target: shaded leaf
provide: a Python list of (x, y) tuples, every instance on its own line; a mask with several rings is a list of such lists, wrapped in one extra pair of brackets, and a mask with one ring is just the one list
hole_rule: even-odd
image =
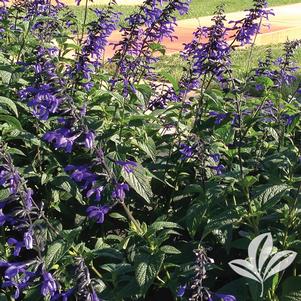
[(14, 102), (10, 99), (6, 97), (0, 96), (0, 105), (4, 105), (8, 108), (18, 117), (18, 111), (16, 106)]

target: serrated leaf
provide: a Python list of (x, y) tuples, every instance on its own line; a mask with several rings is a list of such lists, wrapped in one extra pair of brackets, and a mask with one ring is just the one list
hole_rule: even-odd
[(139, 141), (135, 140), (133, 140), (133, 144), (140, 148), (143, 151), (155, 162), (156, 156), (156, 147), (155, 143), (152, 138), (148, 137), (146, 141), (144, 142)]
[(151, 202), (151, 199), (153, 195), (150, 183), (152, 178), (148, 175), (147, 170), (140, 165), (138, 165), (138, 166), (134, 168), (133, 172), (129, 173), (122, 169), (122, 175), (125, 181), (142, 197), (149, 203)]
[(161, 230), (165, 228), (169, 229), (180, 228), (182, 227), (177, 224), (177, 223), (165, 221), (155, 221), (154, 223), (149, 226), (149, 228), (151, 228), (155, 230)]
[(267, 187), (256, 199), (263, 205), (269, 202), (273, 202), (276, 198), (280, 200), (285, 191), (289, 188), (288, 187), (286, 184), (281, 184), (279, 185), (275, 185)]
[(157, 254), (150, 255), (142, 254), (138, 256), (135, 259), (135, 276), (137, 281), (143, 292), (145, 292), (153, 282), (153, 281), (160, 271), (162, 265), (165, 257), (163, 253), (155, 253)]
[(10, 99), (6, 97), (0, 96), (0, 105), (3, 105), (10, 109), (18, 118), (18, 111), (16, 106), (14, 102)]
[(133, 268), (130, 264), (126, 263), (115, 264), (113, 263), (108, 263), (110, 264), (105, 264), (101, 266), (101, 268), (111, 273), (117, 274), (115, 275), (121, 274), (123, 275), (127, 273), (132, 272)]
[(9, 189), (1, 189), (0, 192), (0, 202), (5, 200), (9, 197), (11, 193), (10, 193)]
[(96, 255), (98, 257), (106, 257), (115, 259), (122, 260), (123, 256), (121, 252), (115, 249), (111, 248), (102, 248), (104, 249), (93, 250), (93, 255)]
[(5, 70), (5, 67), (7, 66), (1, 66), (0, 69), (0, 76), (2, 80), (3, 83), (5, 84), (9, 84), (10, 80), (11, 80), (12, 74), (10, 71), (6, 71), (8, 70), (10, 69), (8, 67), (7, 70)]
[(60, 260), (68, 250), (69, 248), (66, 243), (62, 240), (55, 242), (49, 246), (45, 257), (45, 263), (48, 268), (50, 268)]

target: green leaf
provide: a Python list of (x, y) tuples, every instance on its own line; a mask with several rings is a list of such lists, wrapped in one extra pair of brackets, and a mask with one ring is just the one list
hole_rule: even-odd
[(263, 186), (263, 190), (256, 198), (262, 205), (266, 205), (267, 206), (271, 203), (273, 203), (275, 206), (275, 202), (279, 202), (281, 199), (281, 198), (285, 192), (288, 188), (289, 187), (285, 184), (281, 184), (279, 185), (273, 185)]
[(52, 184), (60, 189), (65, 191), (69, 193), (77, 199), (81, 204), (85, 204), (85, 202), (84, 202), (81, 194), (76, 184), (67, 176), (57, 176), (52, 183)]
[(151, 43), (149, 46), (152, 51), (155, 52), (159, 52), (163, 55), (165, 55), (166, 51), (166, 47), (162, 45), (159, 43)]
[(151, 224), (149, 228), (151, 228), (155, 230), (161, 230), (165, 228), (169, 229), (180, 228), (182, 227), (177, 224), (178, 223), (163, 221), (156, 221), (152, 224)]
[(16, 106), (14, 102), (10, 99), (6, 97), (0, 96), (0, 105), (5, 105), (7, 107), (18, 117), (18, 111)]
[(132, 173), (127, 173), (123, 168), (122, 171), (122, 175), (125, 181), (142, 197), (149, 203), (151, 202), (150, 198), (151, 199), (153, 195), (150, 183), (151, 182), (151, 178), (148, 174), (147, 170), (139, 164), (134, 170)]
[(282, 296), (280, 300), (283, 301), (300, 301), (301, 299), (301, 276), (293, 276), (295, 277), (290, 277), (285, 280), (282, 285)]
[(45, 263), (48, 268), (50, 268), (60, 260), (65, 254), (68, 250), (69, 248), (69, 244), (62, 240), (60, 240), (55, 242), (48, 247), (47, 253), (45, 259)]
[(148, 137), (146, 141), (138, 141), (135, 139), (133, 140), (133, 144), (140, 148), (143, 151), (155, 162), (156, 158), (156, 146), (154, 141), (152, 138)]
[(169, 73), (165, 71), (160, 71), (159, 74), (171, 83), (176, 93), (179, 92), (179, 85), (177, 80)]
[(12, 116), (6, 115), (0, 115), (0, 121), (4, 121), (5, 122), (14, 128), (19, 130), (22, 131), (23, 129), (21, 123), (20, 124), (19, 120)]
[(267, 129), (267, 133), (273, 137), (276, 143), (280, 142), (279, 141), (279, 136), (275, 129), (274, 129), (270, 127), (268, 128)]
[(82, 229), (81, 227), (77, 227), (77, 228), (69, 230), (65, 230), (59, 232), (64, 239), (65, 240), (61, 239), (57, 241), (56, 241), (49, 246), (47, 252), (45, 259), (45, 263), (48, 268), (50, 268), (58, 262), (66, 253), (70, 248), (80, 233)]
[(160, 249), (163, 253), (168, 254), (181, 254), (181, 251), (174, 247), (169, 245), (165, 245), (160, 248)]
[(9, 84), (10, 81), (12, 76), (12, 74), (9, 70), (11, 69), (7, 66), (0, 66), (0, 76), (2, 80), (3, 83), (5, 84)]
[(9, 189), (1, 189), (0, 192), (0, 202), (8, 198), (10, 195)]
[(150, 255), (146, 254), (142, 254), (136, 257), (135, 260), (135, 276), (137, 281), (143, 292), (147, 292), (145, 291), (150, 287), (153, 282), (155, 278), (159, 273), (165, 257), (164, 254), (160, 253), (155, 253), (157, 254)]
[(233, 210), (229, 209), (224, 212), (216, 216), (211, 220), (208, 223), (205, 228), (203, 232), (202, 239), (204, 238), (213, 231), (219, 229), (223, 228), (226, 226), (231, 225), (239, 220), (239, 216), (237, 212)]

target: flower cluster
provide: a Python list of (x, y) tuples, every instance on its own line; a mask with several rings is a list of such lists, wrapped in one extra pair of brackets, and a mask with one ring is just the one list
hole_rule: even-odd
[(262, 25), (263, 20), (268, 20), (270, 15), (274, 15), (273, 10), (267, 8), (267, 0), (254, 0), (253, 8), (249, 10), (245, 18), (237, 21), (232, 21), (228, 23), (233, 24), (232, 30), (235, 30), (234, 41), (240, 42), (240, 45), (244, 45), (252, 43), (253, 37), (258, 34)]
[(31, 65), (27, 66), (27, 72), (33, 72), (34, 80), (31, 85), (18, 91), (21, 101), (26, 101), (28, 105), (32, 110), (33, 115), (42, 120), (47, 120), (51, 114), (53, 114), (57, 112), (61, 103), (63, 102), (63, 98), (60, 87), (64, 85), (64, 80), (58, 77), (54, 61), (56, 58), (58, 52), (57, 48), (53, 47), (45, 48), (47, 47), (39, 46), (34, 53), (35, 57), (35, 61)]
[(58, 17), (65, 7), (63, 3), (58, 0), (53, 2), (50, 0), (32, 0), (28, 1), (20, 1), (17, 5), (25, 10), (24, 20), (34, 24), (30, 27), (31, 32), (38, 38), (45, 41), (49, 42), (54, 35), (59, 35), (60, 31), (59, 30), (61, 26), (59, 23), (59, 19)]
[(215, 15), (212, 19), (213, 25), (209, 27), (199, 27), (195, 33), (194, 31), (194, 37), (191, 43), (186, 44), (182, 56), (186, 59), (191, 60), (191, 69), (190, 76), (184, 79), (183, 83), (180, 84), (189, 91), (200, 86), (200, 80), (204, 75), (213, 77), (221, 82), (225, 81), (225, 74), (229, 72), (231, 62), (230, 57), (231, 48), (227, 41), (228, 33), (228, 29), (225, 25), (226, 20), (223, 7), (221, 5), (215, 13)]
[(76, 290), (76, 294), (79, 299), (79, 300), (96, 301), (100, 301), (95, 290), (91, 279), (89, 270), (86, 265), (84, 261), (84, 259), (79, 257), (76, 261), (77, 266), (75, 272), (77, 284)]
[(207, 273), (208, 265), (215, 263), (213, 259), (208, 257), (205, 250), (201, 248), (194, 251), (196, 257), (195, 268), (195, 277), (190, 285), (186, 284), (179, 287), (177, 292), (177, 296), (182, 298), (186, 294), (190, 296), (188, 301), (217, 301), (221, 300), (228, 301), (236, 301), (236, 299), (233, 295), (218, 293), (213, 293), (209, 291), (209, 289), (204, 286), (204, 282), (207, 277)]
[[(162, 0), (146, 0), (140, 8), (139, 12), (133, 14), (126, 20), (128, 25), (121, 28), (123, 39), (114, 46), (117, 50), (111, 61), (116, 62), (116, 71), (111, 80), (112, 90), (118, 80), (122, 80), (124, 87), (124, 94), (127, 95), (129, 91), (135, 92), (135, 84), (143, 77), (150, 78), (154, 78), (152, 63), (156, 61), (154, 54), (155, 50), (154, 46), (165, 38), (174, 39), (173, 33), (176, 23), (174, 15), (177, 12), (184, 15), (188, 10), (190, 1), (186, 0), (176, 0), (172, 1)], [(164, 1), (168, 3), (163, 7)]]
[(114, 11), (113, 8), (116, 1), (111, 1), (109, 4), (107, 9), (92, 9), (96, 16), (96, 20), (91, 22), (87, 28), (87, 36), (83, 43), (81, 51), (77, 56), (77, 62), (74, 68), (69, 71), (71, 76), (79, 79), (84, 78), (83, 87), (88, 90), (92, 88), (93, 84), (92, 80), (91, 75), (96, 72), (101, 65), (105, 49), (108, 43), (108, 38), (117, 27), (120, 15), (120, 13)]
[[(11, 288), (15, 290), (13, 296), (17, 300), (24, 290), (40, 275), (41, 255), (44, 246), (40, 244), (35, 235), (36, 227), (33, 221), (40, 219), (43, 214), (42, 207), (37, 205), (33, 199), (33, 190), (27, 186), (25, 179), (21, 176), (17, 169), (14, 165), (11, 157), (7, 149), (4, 145), (0, 145), (0, 157), (1, 161), (0, 170), (0, 188), (4, 189), (8, 192), (6, 198), (1, 202), (0, 217), (0, 227), (9, 227), (12, 233), (15, 233), (15, 237), (8, 238), (7, 243), (13, 249), (13, 256), (17, 258), (15, 262), (7, 262), (1, 261), (0, 266), (5, 268), (3, 288)], [(23, 262), (18, 260), (20, 254), (32, 250), (32, 258)], [(56, 289), (56, 287), (51, 290), (41, 290), (45, 297), (50, 291), (51, 295)]]

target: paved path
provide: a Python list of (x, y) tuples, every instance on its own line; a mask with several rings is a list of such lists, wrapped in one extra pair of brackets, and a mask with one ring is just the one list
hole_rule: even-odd
[[(117, 4), (120, 5), (126, 5), (128, 6), (139, 5), (143, 3), (143, 0), (116, 0)], [(107, 5), (109, 2), (109, 0), (93, 0), (93, 3), (89, 2), (89, 5)], [(70, 5), (75, 5), (75, 0), (63, 0), (63, 3)], [(82, 0), (80, 3), (81, 6), (83, 6), (85, 5), (85, 1)]]
[[(281, 43), (285, 42), (288, 39), (294, 39), (301, 38), (301, 2), (296, 4), (274, 7), (273, 8), (275, 15), (270, 17), (270, 27), (263, 26), (261, 31), (256, 40), (256, 45), (263, 45)], [(167, 50), (167, 54), (177, 53), (183, 49), (183, 44), (191, 41), (195, 28), (200, 25), (206, 26), (211, 24), (211, 16), (194, 19), (190, 19), (178, 21), (178, 27), (176, 28), (175, 35), (179, 38), (171, 42), (168, 40), (164, 40), (163, 43)], [(235, 20), (243, 18), (246, 12), (227, 13), (227, 20)], [(110, 39), (111, 44), (119, 41), (121, 37), (119, 32), (114, 32)], [(106, 57), (111, 57), (115, 51), (109, 46), (106, 52)]]

